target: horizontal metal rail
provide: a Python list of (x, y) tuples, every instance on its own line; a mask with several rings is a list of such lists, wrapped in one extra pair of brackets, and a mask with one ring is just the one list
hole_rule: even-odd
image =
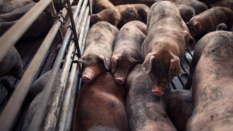
[[(45, 87), (44, 88), (42, 96), (40, 102), (38, 106), (38, 108), (34, 116), (31, 124), (30, 125), (29, 130), (36, 131), (38, 130), (42, 120), (43, 116), (44, 112), (45, 114), (45, 110), (47, 103), (47, 102), (51, 93), (51, 90), (57, 74), (59, 68), (66, 49), (69, 41), (70, 40), (71, 32), (71, 31), (68, 27), (68, 29), (65, 36), (63, 41), (62, 46), (59, 52), (54, 65), (49, 79), (51, 80), (47, 82)], [(79, 30), (80, 24), (84, 14), (84, 11), (87, 5), (87, 1), (89, 0), (84, 0), (84, 1), (78, 21), (76, 26), (76, 30)]]
[[(59, 20), (56, 20), (53, 25), (45, 39), (41, 45), (35, 56), (29, 66), (18, 85), (12, 95), (2, 113), (0, 117), (0, 122), (1, 122), (0, 126), (0, 130), (4, 130), (5, 131), (10, 130), (16, 116), (20, 109), (25, 98), (27, 93), (28, 93), (30, 86), (32, 83), (39, 68), (47, 53), (49, 48), (59, 29), (60, 29), (61, 23)], [(63, 12), (64, 16), (68, 13), (67, 12), (65, 8), (62, 12)], [(0, 49), (2, 49), (2, 45), (0, 46), (1, 48)], [(74, 1), (72, 0), (71, 0), (72, 2)], [(29, 13), (31, 11), (30, 9)], [(26, 18), (30, 19), (27, 17), (26, 17)], [(17, 22), (16, 25), (18, 24)]]
[(18, 22), (9, 29), (0, 39), (0, 60), (2, 60), (11, 47), (12, 46), (17, 42), (26, 31), (36, 19), (42, 12), (50, 3), (53, 0), (40, 0), (36, 5), (25, 14), (22, 18), (18, 20)]

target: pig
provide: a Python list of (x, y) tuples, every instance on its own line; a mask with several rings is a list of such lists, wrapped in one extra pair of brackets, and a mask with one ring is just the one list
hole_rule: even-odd
[(184, 22), (188, 22), (194, 15), (195, 17), (195, 9), (194, 11), (193, 7), (187, 5), (181, 4), (182, 5), (177, 5), (178, 8), (181, 16), (184, 21)]
[(167, 86), (175, 76), (180, 74), (181, 70), (180, 63), (180, 59), (183, 58), (185, 50), (187, 44), (192, 41), (192, 40), (187, 27), (182, 19), (178, 10), (174, 3), (167, 1), (159, 1), (152, 5), (148, 14), (148, 20), (147, 27), (148, 31), (147, 36), (144, 41), (142, 45), (142, 52), (144, 60), (142, 66), (143, 68), (149, 76), (152, 89), (152, 91), (155, 95), (159, 96), (163, 95), (165, 90)]
[(221, 23), (225, 23), (227, 25), (228, 29), (229, 30), (230, 30), (233, 23), (233, 17), (229, 17), (229, 16), (233, 16), (233, 12), (231, 9), (224, 7), (215, 7), (210, 9), (209, 9), (202, 13), (191, 18), (189, 22), (187, 22), (187, 25), (189, 29), (192, 36), (192, 37), (197, 38), (199, 38), (208, 33), (215, 30), (217, 26)]
[(22, 7), (30, 3), (36, 3), (31, 0), (12, 0), (10, 1), (5, 1), (4, 3), (0, 4), (0, 14), (3, 14), (8, 13), (14, 11), (14, 10)]
[(137, 20), (141, 21), (145, 23), (146, 23), (147, 19), (147, 14), (149, 9), (148, 6), (147, 6), (143, 4), (128, 4), (126, 5), (122, 5), (116, 6), (113, 8), (109, 8), (102, 11), (97, 14), (93, 14), (91, 17), (91, 23), (94, 24), (100, 21), (106, 21), (110, 23), (115, 26), (119, 27), (120, 28), (126, 23), (130, 21)]
[[(29, 100), (30, 105), (27, 110), (23, 125), (23, 131), (28, 131), (30, 126), (30, 124), (38, 108), (38, 106), (40, 102), (43, 92), (43, 90), (50, 77), (51, 73), (51, 71), (48, 71), (42, 75), (34, 82), (30, 88), (29, 93), (30, 102)], [(62, 88), (60, 78), (61, 78), (62, 70), (60, 69), (57, 74), (55, 78), (54, 85), (53, 85), (51, 90), (52, 94), (49, 98), (49, 100), (46, 109), (45, 114), (44, 114), (42, 123), (39, 128), (39, 130), (48, 130), (46, 129), (45, 128), (45, 122), (46, 116), (51, 108), (58, 108), (53, 105), (52, 103), (53, 95), (55, 95), (53, 96), (59, 95), (57, 89)], [(54, 127), (51, 127), (50, 130), (55, 130)]]
[(180, 89), (175, 89), (177, 90), (170, 91), (170, 92), (166, 94), (165, 99), (166, 109), (167, 113), (171, 120), (174, 125), (178, 131), (185, 131), (187, 122), (190, 117), (191, 117), (193, 110), (193, 104), (192, 95), (191, 91)]
[(14, 86), (11, 84), (10, 83), (7, 77), (7, 76), (11, 75), (16, 78), (20, 80), (24, 73), (24, 72), (22, 64), (22, 61), (20, 56), (18, 52), (13, 45), (9, 50), (8, 52), (2, 60), (0, 60), (0, 83), (1, 83), (5, 86), (8, 91), (8, 92), (12, 93), (14, 89)]
[[(39, 16), (29, 28), (21, 38), (20, 40), (27, 40), (36, 38), (44, 35), (47, 34), (51, 27), (52, 27), (53, 21), (50, 14), (46, 13), (47, 12), (42, 12)], [(21, 8), (17, 9), (14, 11), (9, 13), (3, 14), (0, 15), (0, 36), (1, 36), (12, 26), (28, 11), (35, 5), (35, 3), (31, 3)]]
[(115, 6), (108, 0), (97, 0), (93, 1), (93, 7), (94, 13), (98, 13), (105, 9), (109, 8), (113, 8)]
[(233, 1), (231, 0), (219, 0), (221, 1), (217, 1), (216, 3), (211, 4), (211, 8), (219, 6), (223, 7), (227, 7), (231, 9), (232, 11), (233, 9)]
[(137, 64), (132, 70), (129, 74), (126, 81), (125, 86), (127, 91), (126, 108), (127, 116), (130, 130), (133, 131), (176, 131), (176, 130), (174, 126), (168, 116), (165, 109), (164, 96), (161, 96), (161, 97), (153, 95), (150, 84), (149, 77), (143, 69), (141, 64)]
[(219, 1), (221, 0), (198, 0), (202, 2), (203, 2), (207, 5), (209, 6), (210, 5)]
[(86, 83), (90, 82), (91, 81), (97, 76), (102, 73), (108, 71), (110, 66), (110, 61), (112, 54), (113, 47), (113, 43), (115, 36), (115, 35), (118, 31), (118, 29), (109, 23), (107, 22), (102, 21), (97, 23), (91, 27), (88, 33), (86, 45), (86, 48), (81, 58), (79, 58), (79, 61), (83, 63), (83, 69), (82, 80)]
[[(232, 101), (233, 101), (232, 96), (233, 92), (232, 88), (233, 80), (233, 74), (232, 66), (233, 60), (232, 56), (233, 54), (233, 33), (226, 31), (217, 31), (209, 33), (200, 39), (196, 46), (200, 47), (194, 50), (200, 52), (200, 56), (193, 75), (192, 93), (194, 105), (194, 109), (192, 115), (188, 121), (186, 128), (186, 131), (231, 131), (233, 128), (233, 119), (232, 114), (233, 110)], [(199, 48), (203, 46), (202, 45), (206, 46), (203, 48)]]
[(143, 60), (141, 52), (141, 45), (143, 42), (145, 38), (147, 33), (147, 29), (146, 24), (143, 23), (139, 21), (132, 21), (127, 23), (126, 23), (116, 35), (114, 42), (114, 47), (113, 54), (111, 58), (111, 64), (110, 69), (111, 67), (111, 71), (114, 75), (114, 78), (116, 82), (120, 84), (124, 84), (125, 80), (127, 77), (129, 71), (137, 64), (142, 63)]
[(73, 131), (88, 131), (86, 130), (93, 131), (128, 131), (129, 129), (128, 128), (127, 117), (125, 109), (125, 103), (126, 91), (123, 85), (120, 85), (114, 81), (114, 79), (111, 73), (109, 72), (105, 72), (101, 74), (95, 79), (89, 83), (85, 83), (82, 87), (80, 93), (76, 102), (76, 105), (73, 120)]

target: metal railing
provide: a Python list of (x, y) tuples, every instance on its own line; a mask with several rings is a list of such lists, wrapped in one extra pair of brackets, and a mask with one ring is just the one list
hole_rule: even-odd
[[(64, 98), (63, 108), (58, 107), (51, 109), (46, 118), (45, 129), (51, 128), (51, 124), (56, 126), (53, 126), (54, 131), (58, 123), (59, 130), (69, 130), (72, 120), (68, 116), (72, 116), (75, 100), (76, 93), (71, 91), (77, 91), (77, 84), (81, 85), (80, 82), (80, 74), (77, 70), (77, 64), (73, 64), (71, 71), (70, 77), (68, 81), (70, 83), (67, 88), (66, 94), (61, 90), (65, 90), (69, 71), (72, 63), (71, 55), (76, 54), (81, 54), (72, 56), (76, 61), (80, 57), (83, 52), (85, 47), (85, 43), (90, 24), (90, 14), (92, 10), (91, 4), (93, 0), (80, 0), (73, 15), (71, 11), (71, 5), (73, 2), (73, 0), (66, 0), (69, 1), (66, 6), (67, 8), (63, 8), (62, 12), (62, 16), (65, 17), (69, 13), (71, 20), (71, 28), (68, 28), (64, 38), (61, 33), (60, 29), (61, 23), (65, 21), (62, 19), (56, 19), (53, 25), (27, 69), (21, 80), (14, 91), (2, 113), (0, 117), (0, 131), (6, 131), (11, 130), (18, 113), (20, 110), (26, 96), (38, 70), (48, 51), (58, 31), (59, 31), (60, 35), (63, 40), (62, 45), (56, 58), (56, 60), (51, 72), (49, 80), (43, 90), (41, 99), (36, 112), (30, 125), (29, 130), (38, 130), (42, 121), (51, 91), (56, 76), (62, 61), (62, 59), (69, 44), (68, 52), (66, 56), (66, 59), (60, 80), (62, 84), (61, 88), (57, 90), (60, 95), (55, 97), (52, 101), (54, 105), (58, 105), (60, 101), (61, 96), (65, 97)], [(52, 0), (41, 0), (29, 11), (13, 26), (0, 38), (0, 60), (3, 58), (12, 45), (14, 45), (41, 13), (46, 7), (50, 4), (51, 13), (53, 16), (57, 14), (53, 4)], [(61, 116), (59, 120), (55, 119), (51, 120), (54, 116), (55, 112), (61, 112)], [(69, 42), (72, 36), (74, 41)], [(74, 101), (70, 103), (69, 101)], [(67, 109), (72, 108), (69, 110)]]

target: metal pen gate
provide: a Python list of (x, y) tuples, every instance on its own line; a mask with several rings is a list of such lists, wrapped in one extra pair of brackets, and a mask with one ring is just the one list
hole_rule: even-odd
[[(60, 29), (61, 25), (64, 21), (64, 19), (60, 19), (60, 17), (55, 17), (58, 13), (56, 11), (52, 0), (41, 0), (32, 8), (14, 25), (0, 38), (0, 60), (2, 60), (12, 45), (13, 46), (15, 44), (47, 6), (49, 6), (51, 11), (51, 15), (54, 17), (54, 24), (48, 33), (31, 62), (25, 73), (9, 99), (9, 100), (0, 116), (0, 131), (7, 131), (12, 130), (13, 126), (17, 123), (18, 115), (20, 112), (24, 101), (31, 85), (42, 63), (45, 58), (48, 51), (57, 33), (58, 33), (62, 39), (62, 43), (51, 72), (50, 79), (46, 84), (39, 105), (28, 130), (38, 130), (43, 118), (42, 117), (45, 111), (46, 106), (49, 98), (54, 81), (67, 48), (69, 50), (66, 54), (66, 60), (63, 64), (63, 69), (62, 74), (60, 79), (62, 85), (60, 89), (58, 90), (60, 95), (52, 102), (56, 105), (62, 100), (60, 100), (63, 96), (63, 104), (62, 108), (58, 107), (53, 109), (46, 117), (47, 122), (45, 126), (51, 129), (51, 125), (55, 125), (52, 129), (60, 130), (61, 131), (66, 130), (70, 130), (71, 127), (73, 110), (77, 93), (78, 93), (81, 87), (81, 79), (78, 71), (77, 73), (78, 64), (73, 64), (81, 55), (84, 51), (86, 39), (88, 32), (90, 24), (90, 16), (92, 13), (92, 0), (79, 0), (78, 4), (74, 13), (72, 15), (71, 9), (71, 5), (73, 2), (73, 0), (66, 0), (66, 8), (63, 9), (61, 14), (63, 18), (67, 15), (71, 16), (70, 17), (71, 23), (71, 28), (68, 28), (64, 37), (62, 35)], [(55, 111), (60, 111), (60, 116), (59, 120), (54, 118)], [(68, 74), (71, 68), (69, 79)], [(66, 85), (67, 81), (69, 84)], [(52, 119), (52, 121), (48, 121)], [(55, 127), (57, 124), (57, 128)]]

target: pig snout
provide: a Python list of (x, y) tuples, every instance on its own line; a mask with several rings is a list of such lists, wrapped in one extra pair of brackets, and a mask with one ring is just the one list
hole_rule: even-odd
[(86, 67), (88, 68), (85, 68), (83, 72), (82, 81), (86, 82), (84, 83), (90, 83), (88, 82), (92, 81), (95, 76), (95, 71), (90, 68)]
[(116, 82), (120, 84), (124, 84), (125, 82), (126, 76), (127, 78), (128, 71), (119, 71), (117, 70), (114, 74), (114, 78)]
[(156, 88), (152, 89), (152, 93), (156, 96), (160, 96), (164, 95), (164, 88), (159, 86), (155, 86), (155, 87)]

